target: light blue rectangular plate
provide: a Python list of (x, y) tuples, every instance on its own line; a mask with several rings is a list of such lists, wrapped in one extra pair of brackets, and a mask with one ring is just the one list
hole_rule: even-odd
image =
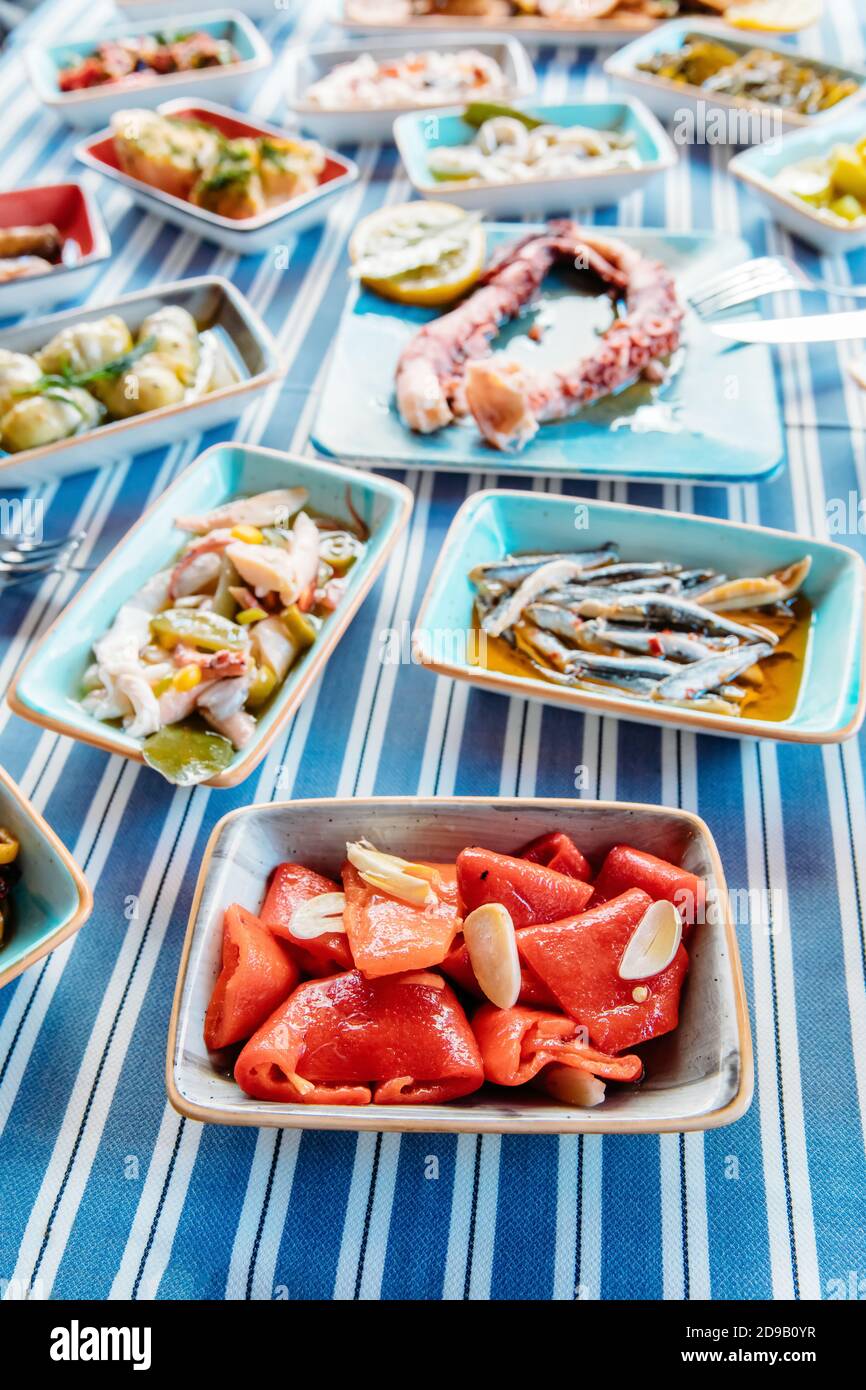
[(267, 449), (229, 443), (216, 445), (200, 456), (139, 520), (54, 623), (19, 672), (8, 700), (15, 712), (44, 727), (141, 761), (141, 743), (116, 726), (95, 719), (80, 704), (82, 677), (90, 661), (93, 642), (109, 628), (120, 606), (143, 586), (150, 577), (173, 562), (190, 535), (174, 526), (174, 517), (212, 509), (237, 496), (299, 485), (308, 488), (310, 506), (320, 513), (349, 519), (347, 496), (371, 532), (363, 557), (353, 566), (341, 605), (325, 621), (316, 641), (295, 664), (272, 703), (259, 715), (253, 739), (209, 786), (235, 786), (253, 771), (324, 665), (387, 558), (411, 511), (412, 493), (399, 482)]
[[(416, 623), (415, 654), (431, 669), (498, 692), (651, 723), (743, 736), (809, 743), (835, 742), (854, 735), (861, 726), (866, 708), (866, 674), (864, 670), (864, 604), (866, 568), (859, 555), (845, 547), (785, 532), (652, 509), (524, 491), (488, 490), (472, 494), (453, 520)], [(799, 696), (793, 714), (785, 722), (740, 718), (647, 703), (623, 693), (596, 694), (486, 670), (468, 661), (465, 639), (472, 622), (473, 590), (467, 575), (475, 565), (511, 554), (589, 549), (610, 540), (618, 544), (623, 560), (671, 558), (689, 567), (712, 566), (732, 577), (766, 574), (810, 554), (813, 564), (803, 591), (814, 611)]]
[[(485, 444), (471, 419), (426, 437), (408, 430), (397, 415), (394, 393), (395, 368), (402, 349), (420, 326), (434, 316), (430, 310), (396, 305), (362, 289), (349, 301), (339, 330), (313, 433), (314, 445), (324, 454), (390, 465), (506, 473), (668, 479), (705, 483), (762, 479), (774, 472), (784, 453), (770, 350), (764, 345), (748, 345), (733, 352), (687, 308), (682, 343), (671, 379), (659, 389), (640, 385), (602, 401), (566, 421), (544, 425), (523, 452), (508, 455)], [(543, 342), (538, 345), (525, 336), (536, 317), (533, 308), (496, 338), (494, 348), (511, 347), (515, 354), (538, 365), (564, 365), (590, 350), (594, 330), (610, 320), (605, 301), (563, 292), (566, 283), (551, 276), (549, 298), (542, 297)], [(738, 238), (710, 234), (603, 228), (674, 270), (682, 298), (713, 274), (751, 258), (748, 246)], [(490, 224), (487, 252), (534, 229), (530, 224)]]
[(0, 767), (0, 824), (19, 841), (21, 876), (11, 892), (11, 926), (0, 948), (0, 986), (6, 984), (34, 962), (55, 948), (82, 926), (91, 912), (92, 898), (86, 881), (64, 846), (7, 773)]

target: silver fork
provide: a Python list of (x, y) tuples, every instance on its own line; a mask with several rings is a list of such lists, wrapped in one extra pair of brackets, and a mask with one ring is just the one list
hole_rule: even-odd
[(808, 274), (792, 258), (767, 256), (753, 259), (713, 277), (702, 285), (700, 290), (689, 296), (690, 302), (701, 317), (707, 317), (764, 295), (791, 290), (830, 293), (845, 297), (866, 298), (866, 286), (838, 285)]
[(69, 537), (52, 540), (17, 540), (0, 549), (0, 587), (5, 588), (53, 573), (81, 572), (90, 567), (80, 567), (73, 564), (74, 555), (85, 538), (83, 531)]

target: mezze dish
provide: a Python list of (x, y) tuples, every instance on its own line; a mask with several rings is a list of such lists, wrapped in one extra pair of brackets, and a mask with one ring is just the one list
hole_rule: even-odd
[(220, 276), (201, 276), (125, 295), (113, 302), (23, 321), (0, 332), (0, 472), (9, 485), (31, 486), (34, 480), (91, 468), (133, 452), (163, 446), (195, 427), (200, 430), (235, 417), (246, 402), (281, 376), (284, 369), (272, 337), (244, 296)]
[(239, 61), (239, 53), (227, 38), (218, 38), (202, 29), (175, 33), (144, 34), (108, 39), (98, 44), (92, 52), (73, 59), (59, 73), (58, 86), (63, 93), (122, 81), (133, 82), (137, 76), (156, 76), (199, 70), (204, 68), (229, 65)]
[(257, 715), (277, 694), (302, 653), (315, 646), (323, 621), (339, 607), (352, 567), (363, 555), (368, 529), (356, 516), (342, 521), (309, 513), (307, 489), (295, 486), (236, 498), (209, 511), (174, 518), (175, 527), (190, 537), (173, 565), (158, 572), (120, 608), (110, 628), (94, 644), (94, 661), (85, 673), (82, 706), (99, 721), (119, 721), (130, 738), (140, 741), (144, 761), (173, 783), (186, 786), (211, 779), (226, 770), (237, 752), (247, 746), (255, 733)]
[(751, 1065), (720, 866), (706, 827), (692, 816), (664, 808), (480, 798), (312, 801), (245, 807), (226, 816), (212, 833), (193, 904), (169, 1038), (168, 1084), (171, 1102), (185, 1114), (222, 1123), (365, 1129), (564, 1131), (594, 1128), (604, 1132), (713, 1126), (734, 1118), (749, 1101)]
[(820, 18), (821, 0), (788, 0), (786, 5), (776, 0), (344, 0), (345, 23), (362, 27), (381, 28), (412, 25), (477, 24), (484, 28), (514, 26), (516, 32), (543, 38), (581, 29), (601, 43), (641, 33), (677, 15), (725, 16), (732, 22), (760, 29), (765, 23), (778, 32), (801, 28)]
[(633, 1048), (675, 1029), (689, 959), (682, 933), (704, 917), (705, 884), (693, 874), (625, 844), (611, 847), (596, 878), (587, 859), (567, 834), (552, 829), (510, 855), (482, 846), (466, 847), (452, 863), (411, 862), (361, 841), (347, 844), (343, 866), (333, 865), (331, 878), (296, 862), (276, 865), (258, 916), (233, 903), (225, 912), (222, 966), (204, 1020), (204, 1040), (212, 1053), (243, 1044), (232, 1071), (241, 1088), (256, 1099), (318, 1104), (427, 1104), (454, 1100), (479, 1089), (484, 1080), (508, 1088), (534, 1083), (565, 1103), (589, 1107), (604, 1103), (606, 1083), (633, 1084), (644, 1076), (644, 1062)]
[(570, 687), (596, 689), (614, 686), (636, 698), (739, 717), (785, 719), (796, 704), (811, 619), (810, 605), (799, 593), (812, 565), (807, 557), (767, 576), (730, 578), (707, 567), (688, 569), (672, 560), (620, 560), (618, 546), (608, 541), (597, 549), (550, 555), (517, 555), (478, 565), (468, 574), (475, 591), (475, 615), (483, 640), (484, 664), (491, 669), (527, 674)]
[(252, 772), (317, 678), (374, 581), (408, 519), (412, 494), (401, 484), (360, 471), (227, 442), (205, 451), (152, 505), (66, 607), (19, 670), (9, 697), (15, 711), (31, 721), (150, 766), (178, 785), (234, 786)]
[(825, 65), (815, 66), (799, 54), (787, 56), (771, 49), (733, 47), (721, 38), (714, 38), (699, 33), (687, 35), (679, 47), (670, 51), (661, 51), (638, 63), (638, 70), (669, 82), (700, 89), (707, 97), (723, 96), (751, 101), (789, 111), (804, 118), (828, 111), (857, 92), (859, 84), (846, 74)]
[(158, 190), (220, 216), (235, 219), (251, 219), (315, 189), (326, 163), (324, 150), (314, 142), (273, 136), (229, 138), (214, 124), (200, 120), (169, 116), (145, 109), (116, 111), (111, 120), (111, 138), (120, 169), (126, 174)]
[(367, 52), (337, 64), (306, 87), (304, 103), (324, 111), (371, 110), (436, 105), (475, 98), (494, 99), (503, 97), (507, 90), (506, 72), (494, 56), (474, 48), (442, 50), (433, 48), (397, 53), (379, 60)]
[[(673, 277), (666, 267), (611, 236), (586, 229), (571, 221), (556, 221), (539, 233), (529, 233), (503, 248), (483, 272), (475, 289), (455, 308), (420, 329), (401, 354), (395, 377), (397, 408), (404, 423), (413, 431), (429, 435), (470, 414), (484, 439), (497, 449), (514, 452), (525, 447), (544, 422), (561, 420), (643, 376), (658, 382), (664, 378), (669, 360), (679, 346), (683, 314)], [(555, 372), (535, 372), (504, 353), (490, 355), (489, 344), (497, 332), (536, 297), (546, 276), (557, 261), (585, 269), (610, 289), (611, 296), (625, 305), (588, 355)]]
[(498, 692), (649, 723), (743, 736), (807, 742), (831, 742), (854, 735), (862, 723), (866, 698), (864, 675), (864, 565), (853, 550), (768, 529), (598, 501), (493, 490), (474, 494), (456, 515), (416, 620), (414, 648), (417, 659), (433, 670)]
[(540, 179), (580, 177), (586, 173), (638, 167), (640, 163), (635, 134), (631, 131), (608, 130), (546, 121), (527, 112), (493, 103), (476, 101), (463, 109), (462, 120), (477, 132), (469, 143), (435, 146), (427, 156), (429, 172), (438, 183), (456, 182), (465, 187), (475, 184), (531, 181)]
[(92, 907), (92, 895), (85, 879), (64, 845), (4, 768), (0, 765), (0, 987), (4, 986), (78, 930), (88, 918)]

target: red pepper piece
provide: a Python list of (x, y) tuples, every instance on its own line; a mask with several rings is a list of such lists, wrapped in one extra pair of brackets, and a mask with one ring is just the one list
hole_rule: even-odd
[(498, 1085), (515, 1086), (528, 1082), (550, 1063), (570, 1066), (610, 1080), (632, 1082), (640, 1079), (644, 1065), (638, 1056), (611, 1057), (582, 1043), (579, 1029), (573, 1020), (558, 1015), (517, 1006), (506, 1011), (488, 1003), (478, 1010), (473, 1020), (473, 1029), (482, 1055), (486, 1079)]
[(427, 864), (436, 901), (424, 906), (411, 904), (381, 892), (367, 883), (348, 861), (341, 870), (346, 901), (344, 919), (354, 963), (369, 979), (410, 970), (420, 970), (442, 962), (460, 925), (455, 869), (452, 864)]
[[(517, 939), (520, 955), (549, 987), (566, 1013), (586, 1027), (591, 1044), (614, 1053), (669, 1031), (677, 1026), (679, 998), (689, 959), (682, 945), (668, 968), (645, 981), (621, 980), (617, 972), (625, 947), (652, 899), (640, 889), (631, 889), (620, 896), (569, 920), (519, 931)], [(650, 992), (644, 1001), (636, 1001), (632, 995), (636, 987), (645, 987)]]
[(261, 920), (274, 934), (290, 943), (304, 973), (315, 978), (352, 968), (353, 963), (346, 933), (328, 932), (314, 938), (295, 938), (291, 931), (291, 921), (295, 911), (302, 903), (315, 896), (340, 891), (340, 885), (299, 864), (282, 863), (274, 870), (260, 914)]
[(473, 847), (463, 850), (457, 857), (457, 880), (465, 915), (488, 901), (502, 903), (508, 910), (516, 928), (555, 921), (583, 911), (592, 895), (592, 886), (572, 877), (526, 859), (499, 854), (485, 849)]
[[(462, 988), (479, 999), (486, 999), (476, 979), (462, 933), (455, 940), (450, 951), (441, 964), (442, 970)], [(521, 985), (518, 1004), (557, 1007), (557, 1001), (551, 992), (528, 966), (521, 962)]]
[(688, 871), (653, 855), (626, 845), (616, 845), (608, 853), (596, 882), (593, 906), (611, 899), (634, 887), (641, 888), (655, 900), (664, 899), (671, 901), (679, 910), (685, 924), (704, 921), (705, 915), (705, 885), (702, 879)]
[(233, 903), (225, 912), (223, 932), (222, 965), (206, 1014), (204, 1036), (208, 1049), (217, 1050), (248, 1038), (286, 997), (298, 982), (299, 972), (287, 949), (271, 935), (258, 918), (239, 905)]
[(245, 1093), (263, 1100), (354, 1105), (444, 1102), (476, 1090), (483, 1082), (483, 1067), (475, 1038), (457, 998), (441, 975), (423, 971), (369, 981), (357, 970), (300, 985), (249, 1041), (236, 1061), (235, 1078)]
[(541, 864), (556, 871), (587, 882), (592, 879), (592, 871), (589, 862), (565, 832), (549, 832), (533, 840), (518, 852), (519, 857)]

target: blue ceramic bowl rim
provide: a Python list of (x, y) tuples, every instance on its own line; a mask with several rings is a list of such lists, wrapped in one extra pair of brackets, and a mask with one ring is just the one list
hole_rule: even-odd
[[(66, 878), (77, 903), (57, 921), (47, 927), (40, 937), (14, 955), (9, 947), (0, 950), (0, 988), (14, 979), (31, 965), (53, 950), (82, 926), (90, 916), (93, 905), (92, 893), (87, 881), (64, 844), (10, 775), (0, 766), (0, 794), (14, 803), (36, 837), (46, 847), (61, 873)], [(12, 958), (6, 963), (7, 952)]]
[[(171, 500), (195, 471), (205, 478), (212, 458), (224, 452), (282, 461), (305, 475), (317, 474), (344, 481), (373, 497), (383, 499), (389, 506), (389, 514), (379, 523), (383, 536), (378, 554), (356, 585), (349, 584), (344, 599), (312, 652), (317, 653), (292, 685), (287, 681), (273, 705), (274, 720), (248, 743), (243, 757), (236, 757), (223, 774), (203, 785), (214, 787), (234, 787), (252, 773), (293, 711), (300, 705), (310, 685), (325, 665), (386, 562), (409, 517), (413, 501), (412, 491), (400, 482), (362, 470), (265, 447), (229, 440), (215, 443), (199, 455), (147, 509), (121, 539), (42, 636), (17, 671), (6, 698), (14, 712), (43, 727), (142, 763), (141, 753), (131, 746), (128, 737), (109, 723), (86, 731), (63, 714), (57, 701), (38, 701), (26, 693), (23, 685), (36, 658), (43, 658), (53, 643), (86, 608), (89, 595), (106, 573), (119, 568), (126, 545), (145, 536), (149, 527), (171, 524)], [(78, 699), (64, 692), (64, 701), (78, 705)], [(118, 608), (129, 594), (118, 600)]]
[[(581, 502), (605, 514), (634, 514), (652, 524), (656, 519), (676, 517), (683, 527), (721, 527), (744, 534), (777, 538), (790, 543), (801, 541), (804, 553), (831, 552), (844, 558), (847, 568), (856, 576), (861, 613), (859, 630), (852, 638), (850, 662), (838, 671), (838, 693), (857, 689), (856, 707), (846, 726), (804, 731), (796, 726), (796, 711), (785, 722), (731, 719), (710, 712), (660, 706), (651, 719), (641, 718), (646, 706), (625, 695), (598, 695), (575, 691), (563, 692), (562, 688), (494, 671), (469, 663), (450, 663), (424, 658), (423, 637), (413, 645), (418, 660), (432, 670), (516, 696), (531, 695), (577, 709), (654, 724), (677, 726), (774, 740), (807, 743), (839, 742), (856, 734), (866, 716), (866, 563), (856, 551), (837, 542), (816, 539), (775, 528), (716, 518), (564, 494), (540, 494), (504, 488), (480, 489), (465, 500), (451, 522), (416, 617), (415, 632), (423, 635), (426, 617), (446, 592), (453, 576), (454, 564), (483, 507), (496, 498), (519, 498), (530, 505), (573, 506)], [(820, 604), (813, 607), (813, 622), (820, 622)]]
[(226, 9), (173, 16), (172, 23), (182, 29), (214, 31), (225, 28), (239, 49), (238, 39), (242, 39), (244, 51), (236, 62), (221, 67), (197, 69), (191, 72), (155, 75), (151, 78), (136, 78), (70, 92), (61, 92), (56, 76), (64, 65), (63, 59), (78, 51), (84, 56), (107, 40), (153, 34), (157, 18), (104, 25), (92, 34), (71, 38), (64, 43), (47, 46), (35, 43), (28, 45), (26, 53), (30, 75), (41, 101), (56, 105), (90, 101), (117, 93), (133, 95), (137, 91), (180, 78), (187, 80), (209, 76), (242, 76), (272, 60), (272, 52), (266, 40), (246, 15), (237, 10)]
[[(538, 102), (529, 97), (510, 104), (534, 117), (552, 110), (574, 112), (576, 121), (604, 108), (618, 108), (631, 113), (638, 127), (653, 142), (655, 157), (650, 160), (643, 160), (637, 165), (594, 172), (590, 167), (585, 173), (565, 178), (558, 176), (522, 181), (505, 181), (494, 185), (472, 180), (467, 181), (467, 187), (506, 189), (568, 183), (578, 188), (585, 179), (621, 179), (625, 176), (634, 179), (651, 176), (674, 166), (677, 161), (676, 149), (670, 137), (659, 120), (640, 98), (615, 94), (604, 100), (580, 100), (557, 102)], [(394, 136), (401, 159), (414, 188), (420, 193), (436, 192), (445, 193), (449, 185), (447, 180), (439, 181), (423, 176), (417, 166), (419, 161), (408, 148), (409, 133), (427, 120), (442, 121), (461, 117), (466, 108), (465, 103), (445, 108), (431, 108), (406, 112), (394, 120)], [(425, 151), (441, 148), (438, 142), (425, 142)]]

